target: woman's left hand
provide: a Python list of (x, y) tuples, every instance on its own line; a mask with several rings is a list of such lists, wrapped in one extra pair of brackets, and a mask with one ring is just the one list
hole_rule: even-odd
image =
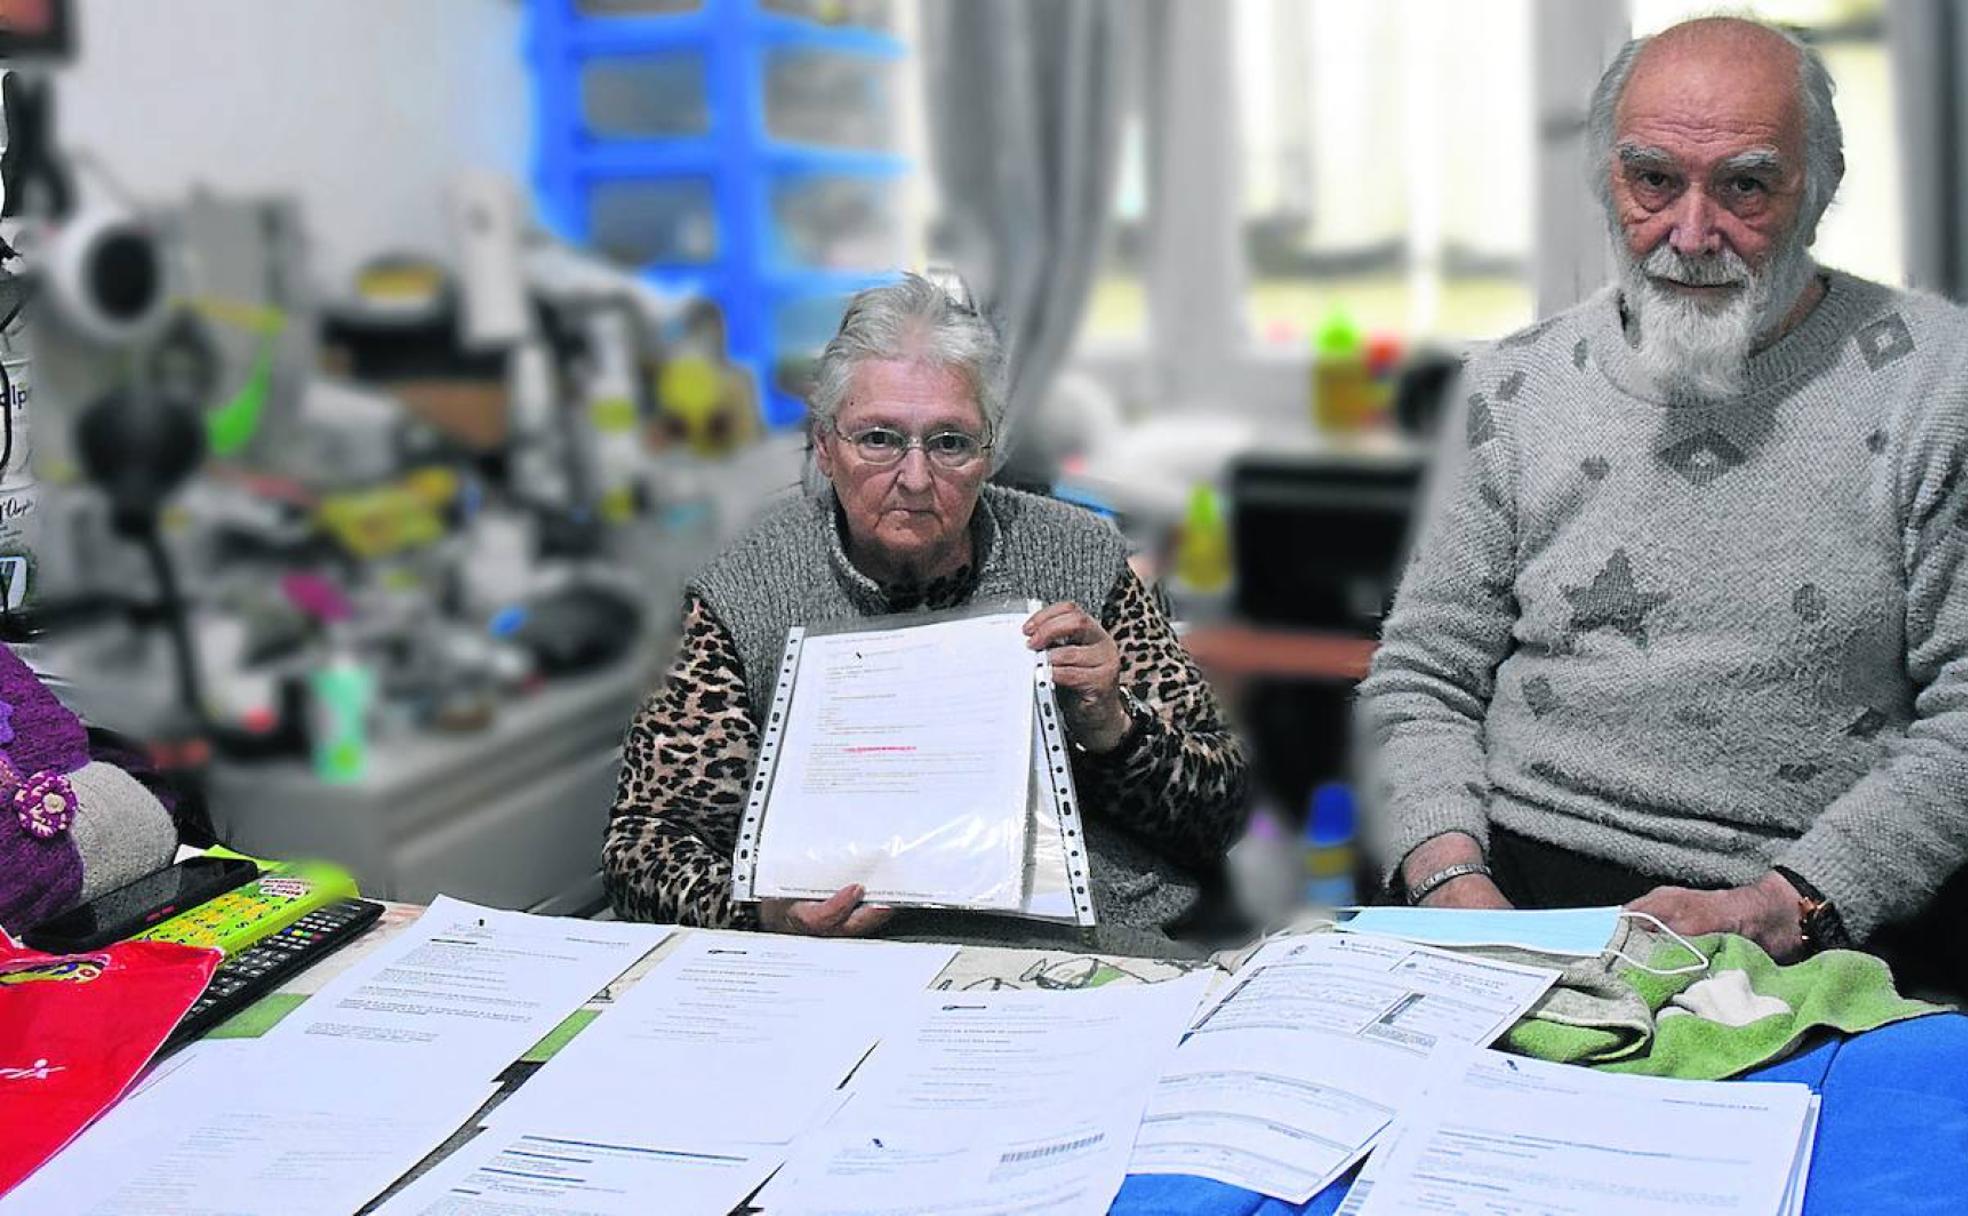
[(1048, 651), (1061, 712), (1072, 735), (1087, 751), (1097, 754), (1111, 751), (1126, 738), (1132, 723), (1119, 689), (1120, 659), (1118, 645), (1100, 623), (1071, 601), (1051, 604), (1031, 616), (1023, 626), (1030, 649)]

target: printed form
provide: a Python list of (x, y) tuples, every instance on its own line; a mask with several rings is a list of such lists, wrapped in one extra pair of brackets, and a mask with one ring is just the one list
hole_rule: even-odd
[(1435, 1068), (1443, 1050), (1489, 1044), (1546, 992), (1559, 972), (1481, 959), (1368, 935), (1316, 934), (1272, 941), (1254, 955), (1201, 1017), (1168, 1063), (1149, 1103), (1130, 1163), (1130, 1172), (1198, 1175), (1295, 1202), (1305, 1202), (1358, 1161)]
[(489, 1115), (488, 1122), (502, 1129), (588, 1137), (670, 1150), (733, 1143), (784, 1143), (824, 1116), (839, 1099), (838, 1088), (884, 1032), (885, 1018), (925, 989), (956, 953), (956, 947), (701, 931), (694, 932)]
[(1479, 1213), (1483, 1216), (1652, 1216), (1659, 1213), (1787, 1216), (1801, 1211), (1819, 1104), (1807, 1086), (1792, 1083), (1704, 1082), (1621, 1075), (1488, 1052), (1475, 1052), (1433, 1083), (1370, 1163), (1340, 1209), (1343, 1216), (1403, 1216), (1408, 1213)]
[(858, 882), (872, 903), (946, 904), (983, 910), (1018, 911), (1024, 899), (1037, 657), (1025, 644), (1022, 613), (1007, 612), (898, 629), (805, 637), (762, 825), (755, 881), (758, 894), (821, 899)]
[(912, 999), (913, 1016), (886, 1038), (854, 1080), (847, 1104), (831, 1122), (794, 1144), (791, 1158), (758, 1201), (771, 1216), (1047, 1216), (1106, 1213), (1126, 1174), (1129, 1149), (1160, 1062), (1174, 1046), (1207, 986), (1207, 976), (1192, 975), (1161, 983), (1073, 991), (926, 993)]

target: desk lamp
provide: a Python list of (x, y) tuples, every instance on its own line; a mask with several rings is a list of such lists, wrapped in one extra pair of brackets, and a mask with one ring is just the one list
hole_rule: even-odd
[(126, 386), (99, 397), (77, 420), (75, 436), (80, 464), (89, 480), (104, 492), (110, 503), (112, 528), (144, 551), (157, 585), (156, 614), (162, 619), (171, 642), (180, 700), (196, 722), (204, 723), (203, 702), (187, 616), (173, 564), (158, 532), (163, 503), (198, 467), (204, 455), (205, 427), (199, 412), (181, 400)]

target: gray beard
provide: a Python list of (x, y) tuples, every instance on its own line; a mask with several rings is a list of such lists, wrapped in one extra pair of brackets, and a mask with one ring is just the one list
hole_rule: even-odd
[[(1700, 258), (1681, 255), (1664, 243), (1637, 260), (1617, 238), (1614, 244), (1630, 331), (1636, 338), (1635, 358), (1643, 375), (1669, 400), (1712, 402), (1738, 397), (1747, 389), (1748, 358), (1774, 335), (1817, 269), (1802, 244), (1790, 238), (1777, 248), (1761, 272), (1754, 271), (1731, 250)], [(1715, 304), (1695, 299), (1655, 281), (1655, 276), (1697, 285), (1737, 284)]]

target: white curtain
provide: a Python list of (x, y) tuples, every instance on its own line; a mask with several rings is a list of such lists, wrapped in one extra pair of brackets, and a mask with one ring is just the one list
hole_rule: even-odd
[[(1122, 0), (928, 0), (923, 4), (922, 45), (931, 162), (941, 202), (934, 238), (940, 252), (966, 279), (977, 302), (1001, 327), (1010, 358), (1008, 431), (1038, 407), (1078, 330), (1111, 219), (1138, 8)], [(1013, 451), (1007, 476), (1022, 480), (1016, 436), (1005, 436)]]
[(1893, 65), (1904, 183), (1907, 270), (1910, 285), (1968, 302), (1968, 0), (1892, 0), (1888, 12), (1888, 34)]

